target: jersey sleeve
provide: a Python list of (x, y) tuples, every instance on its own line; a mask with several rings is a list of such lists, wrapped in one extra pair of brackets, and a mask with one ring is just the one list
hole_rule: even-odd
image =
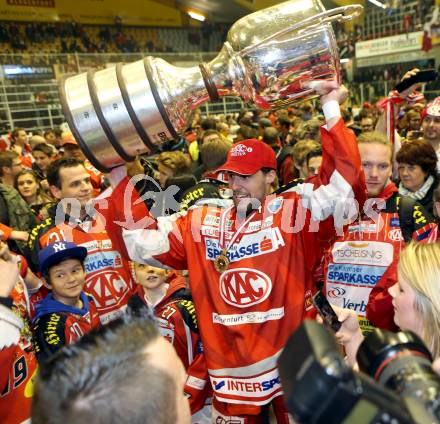
[(54, 313), (51, 313), (44, 315), (36, 320), (33, 327), (34, 345), (37, 358), (39, 363), (43, 363), (57, 351), (66, 345), (65, 329), (66, 319), (65, 315)]
[(156, 218), (152, 215), (145, 204), (139, 196), (128, 178), (125, 178), (113, 191), (108, 200), (108, 209), (105, 214), (107, 231), (113, 242), (121, 253), (130, 260), (141, 263), (147, 263), (153, 266), (167, 266), (177, 269), (186, 269), (187, 266), (182, 234), (186, 231), (185, 213), (178, 213), (173, 215)]
[(212, 389), (210, 384), (206, 362), (203, 352), (200, 352), (194, 359), (187, 370), (187, 379), (184, 387), (184, 391), (189, 401), (191, 414), (194, 414), (203, 409), (208, 398), (212, 397)]
[(31, 230), (27, 245), (26, 258), (29, 264), (30, 269), (35, 273), (39, 273), (39, 265), (38, 254), (41, 249), (40, 240), (43, 234), (51, 228), (53, 223), (52, 218), (48, 218), (36, 226)]
[(292, 187), (287, 187), (284, 193), (292, 191), (300, 195), (303, 207), (309, 210), (314, 221), (322, 221), (333, 215), (337, 219), (342, 213), (342, 207), (349, 203), (355, 205), (354, 201), (356, 199), (358, 210), (362, 208), (367, 196), (364, 174), (361, 168), (361, 162), (355, 136), (352, 132), (347, 129), (341, 118), (330, 130), (321, 128), (323, 158), (321, 167), (318, 176), (301, 184), (297, 184)]
[(0, 224), (0, 239), (4, 240), (8, 240), (13, 230), (12, 228), (8, 226), (1, 223)]
[(394, 322), (394, 309), (392, 305), (392, 298), (388, 291), (389, 288), (394, 285), (397, 280), (396, 266), (390, 266), (370, 292), (369, 299), (366, 308), (366, 317), (375, 327), (390, 330), (395, 332), (398, 328)]
[(414, 231), (412, 237), (413, 240), (418, 242), (425, 243), (431, 243), (437, 241), (438, 231), (438, 225), (434, 222), (432, 220), (427, 212), (422, 205), (416, 202), (413, 209), (413, 214), (412, 216), (414, 224)]

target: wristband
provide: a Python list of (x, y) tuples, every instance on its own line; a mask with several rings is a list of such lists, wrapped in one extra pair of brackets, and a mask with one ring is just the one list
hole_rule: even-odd
[(13, 304), (13, 302), (12, 298), (8, 297), (4, 297), (0, 296), (0, 304), (5, 306), (9, 308), (12, 308)]
[(331, 100), (322, 105), (322, 109), (326, 120), (327, 122), (334, 118), (338, 118), (341, 117), (341, 113), (339, 104), (337, 100)]

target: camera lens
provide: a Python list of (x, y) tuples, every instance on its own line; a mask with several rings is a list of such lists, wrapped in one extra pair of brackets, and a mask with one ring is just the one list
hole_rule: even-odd
[(360, 370), (366, 373), (401, 396), (415, 398), (422, 402), (426, 409), (440, 419), (440, 379), (433, 371), (431, 365), (432, 359), (429, 351), (418, 336), (410, 332), (400, 332), (396, 334), (386, 331), (377, 329), (366, 337), (358, 351), (357, 358)]

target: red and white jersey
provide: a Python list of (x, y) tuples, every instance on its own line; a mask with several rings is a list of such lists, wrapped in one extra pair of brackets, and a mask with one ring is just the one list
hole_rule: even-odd
[[(55, 242), (62, 240), (73, 242), (87, 249), (88, 254), (84, 262), (86, 274), (86, 285), (83, 291), (93, 298), (103, 325), (123, 315), (128, 301), (134, 290), (134, 286), (128, 262), (114, 246), (98, 213), (96, 219), (74, 225), (67, 222), (56, 225), (54, 213), (56, 206), (48, 211), (52, 215), (32, 230), (29, 242), (29, 246), (33, 256), (37, 257), (39, 250)], [(34, 259), (34, 263), (38, 266), (38, 260)]]
[[(11, 310), (1, 305), (0, 306), (1, 325), (0, 360), (0, 423), (18, 424), (30, 419), (30, 411), (33, 393), (33, 386), (37, 371), (37, 361), (32, 342), (32, 336), (29, 317), (29, 298), (26, 286), (21, 277), (11, 293), (13, 305)], [(16, 255), (17, 264), (20, 268), (20, 274), (25, 276), (25, 272), (20, 263), (20, 257)], [(9, 323), (21, 322), (21, 329), (20, 333)]]
[[(323, 149), (323, 165), (315, 184), (305, 183), (286, 188), (281, 194), (268, 196), (258, 210), (253, 214), (228, 251), (229, 267), (222, 273), (215, 270), (214, 261), (221, 251), (221, 228), (228, 244), (240, 225), (235, 207), (225, 217), (225, 208), (207, 205), (191, 208), (187, 212), (152, 220), (146, 229), (138, 228), (142, 223), (131, 225), (125, 222), (125, 229), (115, 222), (124, 222), (124, 193), (132, 188), (127, 178), (116, 187), (110, 199), (107, 221), (108, 232), (122, 253), (124, 247), (132, 260), (153, 265), (162, 264), (178, 269), (188, 269), (191, 290), (196, 310), (207, 366), (215, 397), (221, 401), (237, 405), (235, 411), (241, 412), (240, 405), (247, 404), (246, 408), (264, 405), (282, 393), (277, 367), (277, 360), (288, 337), (301, 324), (307, 310), (312, 308), (310, 300), (315, 288), (312, 273), (322, 256), (321, 239), (329, 238), (328, 228), (318, 222), (331, 216), (340, 202), (352, 201), (355, 196), (363, 203), (365, 194), (364, 180), (355, 139), (340, 120), (330, 131), (322, 129)], [(138, 195), (132, 191), (131, 204), (134, 219), (145, 217), (146, 209), (142, 203), (133, 204)]]
[[(388, 289), (397, 282), (397, 265), (400, 253), (405, 245), (398, 213), (400, 199), (396, 186), (391, 182), (379, 196), (385, 203), (384, 208), (377, 214), (366, 216), (346, 226), (343, 235), (337, 239), (326, 253), (324, 271), (325, 293), (330, 303), (340, 307), (354, 310), (358, 316), (361, 329), (365, 334), (377, 326), (381, 328), (396, 329), (393, 319), (394, 311)], [(436, 240), (437, 234), (437, 225), (430, 221), (429, 216), (420, 204), (415, 204), (411, 214), (413, 221), (413, 240), (420, 242), (431, 242)], [(371, 323), (367, 316), (371, 317)]]
[[(100, 321), (95, 304), (92, 298), (85, 295), (81, 297), (87, 303), (82, 310), (75, 308), (66, 308), (64, 304), (58, 305), (50, 294), (42, 301), (36, 305), (37, 312), (41, 313), (33, 322), (33, 338), (35, 351), (39, 363), (43, 363), (58, 350), (78, 340), (93, 329), (100, 327)], [(46, 313), (39, 311), (39, 307), (50, 301), (51, 312)], [(55, 310), (57, 306), (61, 306), (59, 310)]]

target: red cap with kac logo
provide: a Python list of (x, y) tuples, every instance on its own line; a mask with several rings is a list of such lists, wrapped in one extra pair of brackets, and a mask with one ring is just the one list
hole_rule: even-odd
[(228, 153), (226, 163), (217, 169), (217, 171), (227, 171), (242, 175), (253, 175), (263, 168), (267, 168), (277, 170), (276, 154), (271, 147), (263, 142), (256, 139), (247, 139), (233, 145), (231, 149)]

